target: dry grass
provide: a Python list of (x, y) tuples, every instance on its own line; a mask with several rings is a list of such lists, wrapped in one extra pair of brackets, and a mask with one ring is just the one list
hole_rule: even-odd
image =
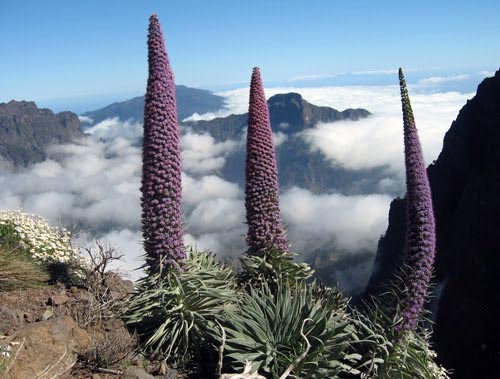
[(2, 244), (0, 247), (0, 290), (23, 288), (38, 286), (49, 280), (49, 276), (40, 265), (33, 260), (26, 251), (15, 245), (9, 244)]

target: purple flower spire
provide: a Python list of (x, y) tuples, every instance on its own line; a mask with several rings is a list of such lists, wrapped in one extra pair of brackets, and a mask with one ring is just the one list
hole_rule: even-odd
[(153, 14), (150, 18), (148, 40), (148, 63), (149, 73), (145, 100), (144, 123), (142, 194), (141, 198), (144, 245), (146, 253), (146, 262), (151, 270), (155, 270), (163, 258), (165, 265), (176, 268), (180, 267), (178, 261), (185, 258), (183, 243), (183, 232), (181, 202), (181, 166), (174, 79), (165, 46), (160, 24), (157, 15)]
[(280, 218), (279, 199), (279, 189), (277, 167), (268, 108), (260, 75), (259, 68), (254, 68), (251, 79), (247, 144), (246, 169), (246, 199), (245, 203), (248, 228), (247, 241), (249, 248), (248, 255), (262, 255), (266, 250), (275, 249), (287, 252), (289, 247)]
[(436, 239), (435, 234), (435, 223), (432, 204), (431, 192), (418, 134), (402, 69), (400, 67), (399, 75), (404, 125), (404, 138), (407, 192), (407, 225), (405, 263), (407, 267), (404, 277), (405, 284), (408, 292), (402, 303), (402, 313), (403, 321), (399, 328), (400, 332), (415, 330), (426, 299), (431, 278), (435, 254)]

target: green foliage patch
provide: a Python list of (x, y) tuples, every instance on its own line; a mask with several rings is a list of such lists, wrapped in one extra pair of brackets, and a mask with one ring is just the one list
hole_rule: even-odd
[(194, 357), (199, 357), (202, 350), (213, 348), (213, 332), (216, 328), (213, 323), (223, 310), (234, 302), (236, 298), (234, 274), (231, 269), (217, 260), (212, 253), (189, 251), (185, 262), (185, 270), (177, 271), (170, 268), (162, 269), (149, 275), (140, 281), (126, 317), (126, 321), (130, 327), (136, 329), (141, 341), (141, 347), (143, 351), (155, 357), (161, 357), (171, 362), (185, 362)]

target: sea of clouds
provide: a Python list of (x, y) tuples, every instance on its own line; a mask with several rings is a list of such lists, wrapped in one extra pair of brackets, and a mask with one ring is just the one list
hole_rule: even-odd
[[(374, 253), (378, 239), (386, 230), (389, 205), (396, 186), (400, 194), (404, 194), (402, 123), (399, 90), (397, 86), (379, 86), (363, 87), (346, 87), (294, 88), (266, 88), (267, 97), (278, 93), (297, 92), (312, 104), (333, 107), (340, 110), (347, 108), (367, 108), (374, 116), (358, 121), (343, 121), (332, 124), (321, 123), (300, 135), (312, 151), (319, 151), (330, 164), (356, 170), (387, 165), (387, 177), (380, 181), (378, 193), (361, 196), (347, 196), (337, 193), (315, 194), (306, 189), (294, 187), (281, 194), (282, 215), (293, 250), (306, 255), (318, 250), (332, 247), (352, 253), (370, 251)], [(0, 202), (5, 209), (18, 208), (45, 216), (53, 223), (63, 225), (75, 231), (83, 246), (97, 237), (119, 248), (126, 255), (121, 267), (136, 279), (141, 273), (132, 270), (142, 264), (140, 205), (141, 151), (142, 124), (108, 119), (87, 130), (89, 137), (71, 144), (49, 147), (47, 160), (22, 171), (15, 171), (4, 164), (0, 169)], [(234, 151), (244, 145), (243, 140), (218, 143), (208, 134), (200, 135), (183, 129), (181, 141), (183, 172), (183, 197), (185, 224), (185, 242), (201, 249), (208, 249), (234, 260), (245, 251), (244, 194), (242, 188), (215, 175)], [(441, 150), (443, 136), (460, 109), (473, 94), (453, 92), (425, 92), (425, 84), (410, 87), (411, 98), (427, 162), (432, 162)], [(248, 111), (248, 87), (220, 93), (226, 100), (224, 109), (211, 114), (193, 115), (191, 119), (209, 119)], [(275, 143), (286, 143), (286, 133), (275, 134)]]

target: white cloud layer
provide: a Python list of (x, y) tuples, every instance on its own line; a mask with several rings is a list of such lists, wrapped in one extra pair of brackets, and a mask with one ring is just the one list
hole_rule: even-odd
[(313, 251), (328, 245), (333, 245), (338, 248), (354, 252), (367, 249), (374, 249), (376, 242), (387, 226), (387, 211), (392, 198), (387, 195), (346, 196), (338, 194), (327, 194), (317, 195), (307, 190), (294, 187), (282, 195), (281, 202), (283, 218), (288, 228), (288, 234), (295, 251)]
[[(312, 150), (318, 150), (335, 165), (341, 166), (348, 169), (368, 169), (381, 166), (387, 166), (389, 174), (402, 176), (404, 167), (403, 152), (403, 130), (399, 96), (399, 89), (391, 87), (392, 91), (385, 92), (383, 96), (387, 102), (372, 109), (373, 116), (359, 121), (343, 121), (332, 124), (319, 124), (314, 128), (303, 132), (302, 136), (310, 145)], [(463, 105), (473, 94), (462, 94), (455, 92), (422, 94), (417, 93), (411, 96), (412, 106), (414, 110), (416, 122), (424, 152), (425, 162), (430, 163), (436, 159), (442, 147), (443, 137)]]
[(221, 169), (224, 165), (226, 156), (238, 148), (239, 142), (230, 140), (218, 143), (216, 143), (214, 138), (208, 134), (202, 134), (188, 133), (181, 136), (182, 162), (183, 169), (191, 173), (196, 174), (210, 173)]
[[(0, 201), (3, 208), (12, 209), (19, 208), (45, 216), (55, 223), (86, 232), (80, 239), (101, 238), (120, 248), (126, 255), (125, 269), (130, 270), (142, 264), (140, 205), (141, 155), (140, 143), (142, 128), (140, 124), (108, 119), (89, 129), (90, 137), (72, 144), (56, 146), (49, 149), (49, 159), (21, 172), (14, 172), (9, 165), (0, 164)], [(359, 122), (340, 122), (332, 124), (320, 124), (303, 135), (304, 142), (309, 144), (311, 149), (320, 151), (332, 164), (354, 169), (388, 166), (387, 177), (378, 182), (380, 190), (392, 192), (401, 185), (400, 175), (402, 171), (402, 129), (398, 88), (394, 86), (373, 87), (271, 88), (265, 90), (269, 97), (277, 93), (298, 92), (311, 103), (342, 109), (353, 107), (365, 107), (375, 115)], [(229, 154), (241, 146), (242, 141), (229, 141), (218, 143), (208, 134), (199, 135), (186, 130), (181, 138), (183, 167), (183, 197), (186, 234), (184, 242), (196, 245), (200, 249), (209, 249), (234, 260), (245, 251), (245, 226), (244, 195), (242, 188), (217, 176), (217, 172), (223, 167)], [(391, 196), (382, 194), (359, 196), (345, 196), (335, 193), (318, 195), (304, 189), (292, 188), (281, 195), (282, 214), (293, 250), (307, 255), (318, 249), (342, 249), (353, 253), (368, 250), (374, 252), (380, 234), (385, 231)], [(471, 95), (453, 92), (428, 94), (413, 93), (409, 88), (427, 160), (433, 160), (441, 148), (442, 138), (459, 109)], [(248, 88), (224, 92), (226, 107), (220, 114), (247, 112)], [(279, 132), (273, 136), (276, 144), (287, 143), (286, 125), (282, 125)]]

